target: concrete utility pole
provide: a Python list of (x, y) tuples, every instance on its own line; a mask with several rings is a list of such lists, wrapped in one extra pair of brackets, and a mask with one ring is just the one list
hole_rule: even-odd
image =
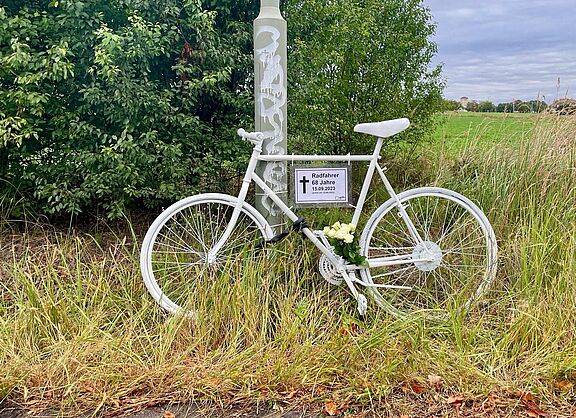
[[(263, 154), (280, 155), (286, 154), (287, 144), (287, 24), (280, 13), (279, 0), (261, 0), (260, 13), (254, 23), (255, 98), (255, 129), (264, 133)], [(287, 162), (260, 162), (256, 173), (280, 196), (286, 201), (287, 195)], [(282, 221), (282, 214), (269, 198), (264, 195), (261, 189), (256, 188), (256, 207), (266, 218), (271, 226), (279, 225)]]

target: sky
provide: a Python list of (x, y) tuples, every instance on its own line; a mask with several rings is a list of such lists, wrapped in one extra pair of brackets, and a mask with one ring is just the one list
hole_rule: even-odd
[(435, 41), (438, 45), (438, 54), (434, 62), (443, 64), (447, 86), (444, 93), (444, 98), (456, 100), (463, 96), (478, 101), (488, 100), (495, 103), (508, 102), (513, 99), (530, 100), (545, 96), (545, 101), (549, 103), (557, 98), (568, 97), (576, 98), (576, 0), (424, 0), (424, 4), (429, 8), (437, 27)]

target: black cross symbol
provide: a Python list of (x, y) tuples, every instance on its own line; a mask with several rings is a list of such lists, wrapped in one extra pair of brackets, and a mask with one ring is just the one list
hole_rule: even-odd
[(302, 176), (304, 177), (299, 181), (303, 186), (303, 194), (306, 194), (306, 184), (310, 182), (311, 181), (307, 180), (306, 176)]

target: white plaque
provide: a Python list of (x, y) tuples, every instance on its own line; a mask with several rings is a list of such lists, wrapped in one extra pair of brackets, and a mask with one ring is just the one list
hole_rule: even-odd
[(307, 167), (294, 167), (293, 174), (293, 199), (296, 206), (318, 205), (337, 206), (350, 206), (350, 166), (334, 167)]

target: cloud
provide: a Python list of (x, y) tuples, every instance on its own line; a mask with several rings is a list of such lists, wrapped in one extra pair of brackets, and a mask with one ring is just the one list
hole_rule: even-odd
[[(576, 19), (574, 0), (523, 1), (517, 0), (485, 0), (481, 3), (451, 0), (424, 0), (438, 25), (436, 39), (440, 50), (435, 62), (444, 63), (444, 74), (448, 83), (444, 96), (454, 99), (464, 95), (479, 100), (489, 99), (495, 102), (506, 101), (516, 98), (527, 100), (543, 94), (549, 102), (558, 96), (563, 97), (566, 93), (576, 95)], [(560, 88), (555, 87), (559, 76), (561, 81)]]

